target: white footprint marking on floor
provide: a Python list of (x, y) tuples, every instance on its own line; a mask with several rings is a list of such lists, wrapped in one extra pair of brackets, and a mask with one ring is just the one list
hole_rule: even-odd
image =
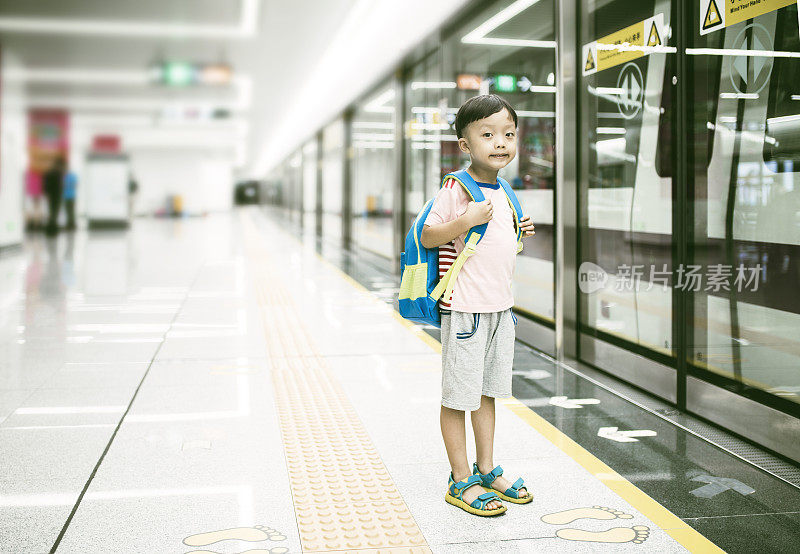
[(594, 506), (590, 508), (576, 508), (542, 516), (541, 520), (545, 523), (556, 525), (560, 525), (567, 524), (579, 519), (586, 518), (600, 520), (627, 519), (632, 519), (632, 515), (611, 508), (600, 506)]
[[(239, 540), (251, 542), (258, 542), (268, 540), (278, 541), (287, 539), (284, 535), (271, 528), (258, 525), (253, 527), (241, 527), (196, 534), (185, 538), (182, 543), (192, 547), (207, 546), (211, 544), (225, 540)], [(274, 554), (279, 554), (271, 550), (264, 550), (264, 552), (274, 552)], [(261, 551), (247, 551), (256, 553)]]
[[(565, 540), (608, 543), (624, 543), (631, 542), (637, 544), (641, 544), (649, 537), (650, 531), (648, 527), (641, 525), (630, 527), (618, 527), (598, 532), (569, 528), (557, 530), (556, 536)], [(590, 508), (586, 507), (567, 510), (542, 516), (540, 520), (547, 524), (558, 525), (564, 525), (580, 519), (611, 520), (620, 519), (632, 519), (633, 516), (624, 512), (607, 507), (599, 506), (594, 506)]]
[[(263, 548), (254, 548), (250, 550), (245, 550), (244, 552), (240, 552), (237, 554), (284, 554), (290, 550), (281, 546), (276, 548), (271, 548), (267, 550)], [(210, 550), (193, 550), (186, 554), (221, 554), (218, 552), (214, 552)]]
[(629, 542), (640, 544), (644, 542), (649, 536), (649, 528), (645, 526), (639, 525), (631, 528), (623, 527), (615, 528), (600, 532), (595, 532), (576, 529), (561, 529), (557, 531), (556, 536), (565, 540), (578, 541), (583, 541), (607, 543), (624, 543)]

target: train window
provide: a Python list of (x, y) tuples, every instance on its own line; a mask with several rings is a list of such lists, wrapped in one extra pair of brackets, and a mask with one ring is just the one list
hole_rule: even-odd
[(352, 236), (359, 249), (363, 249), (391, 260), (395, 247), (393, 240), (393, 215), (396, 204), (394, 194), (396, 149), (395, 134), (395, 81), (388, 80), (381, 83), (356, 104), (351, 125), (352, 149), (348, 156), (348, 161), (351, 165), (352, 190), (351, 195), (352, 217)]

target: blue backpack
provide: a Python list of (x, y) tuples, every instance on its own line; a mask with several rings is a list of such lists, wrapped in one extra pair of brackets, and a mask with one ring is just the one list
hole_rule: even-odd
[[(430, 199), (424, 206), (414, 222), (405, 239), (405, 250), (401, 255), (401, 278), (399, 294), (399, 310), (402, 317), (411, 321), (441, 327), (441, 321), (437, 303), (440, 297), (450, 298), (459, 271), (468, 258), (474, 253), (488, 226), (488, 222), (473, 227), (467, 232), (464, 248), (441, 280), (438, 279), (439, 269), (438, 247), (432, 248), (423, 248), (420, 239), (425, 222), (435, 199)], [(465, 169), (445, 175), (442, 185), (450, 178), (454, 179), (463, 186), (468, 195), (477, 203), (485, 200), (482, 190)], [(517, 254), (522, 248), (522, 233), (519, 223), (523, 213), (516, 195), (506, 180), (498, 177), (498, 181), (505, 193), (514, 214), (517, 237)]]

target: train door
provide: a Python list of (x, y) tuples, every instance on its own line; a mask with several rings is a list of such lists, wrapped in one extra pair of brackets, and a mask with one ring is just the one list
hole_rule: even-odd
[(690, 77), (686, 79), (691, 110), (689, 188), (693, 223), (689, 246), (690, 264), (702, 268), (708, 278), (717, 273), (718, 281), (692, 289), (689, 316), (687, 408), (798, 460), (800, 456), (797, 441), (775, 441), (774, 429), (800, 433), (798, 404), (800, 400), (800, 298), (796, 293), (800, 280), (800, 40), (796, 2), (785, 0), (733, 4), (704, 0), (690, 14), (690, 41), (686, 49)]

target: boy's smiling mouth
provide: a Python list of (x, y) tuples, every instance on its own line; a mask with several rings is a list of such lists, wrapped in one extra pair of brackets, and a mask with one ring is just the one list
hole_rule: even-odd
[(501, 158), (508, 157), (508, 155), (507, 153), (503, 153), (501, 154), (491, 154), (490, 157)]

